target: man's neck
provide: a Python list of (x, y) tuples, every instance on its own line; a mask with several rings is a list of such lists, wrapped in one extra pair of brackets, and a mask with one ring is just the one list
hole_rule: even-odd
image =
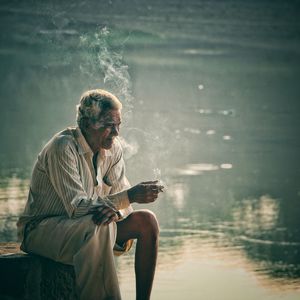
[(84, 130), (82, 130), (82, 133), (86, 141), (90, 147), (94, 154), (98, 152), (99, 152), (100, 148), (100, 144), (98, 139), (95, 139), (91, 134), (90, 135), (88, 131)]

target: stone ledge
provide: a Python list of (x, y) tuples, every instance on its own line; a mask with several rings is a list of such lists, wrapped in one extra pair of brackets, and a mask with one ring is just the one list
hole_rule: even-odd
[(71, 265), (66, 265), (52, 261), (52, 260), (35, 255), (30, 255), (23, 252), (19, 249), (19, 244), (15, 243), (0, 243), (0, 299), (7, 300), (72, 300), (78, 299), (76, 294), (74, 269)]
[(11, 242), (9, 243), (0, 243), (0, 255), (6, 254), (10, 254), (23, 253), (24, 255), (24, 252), (20, 250), (20, 243), (15, 243)]

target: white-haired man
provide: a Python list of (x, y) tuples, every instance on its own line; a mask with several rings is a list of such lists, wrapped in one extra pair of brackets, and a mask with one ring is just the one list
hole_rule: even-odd
[(156, 263), (159, 228), (155, 215), (147, 210), (132, 211), (131, 203), (146, 203), (155, 201), (163, 187), (155, 181), (143, 182), (131, 188), (126, 178), (121, 146), (117, 138), (121, 122), (121, 102), (109, 92), (97, 89), (89, 91), (83, 94), (77, 107), (77, 119), (78, 127), (68, 128), (57, 134), (48, 142), (39, 155), (33, 170), (28, 200), (24, 212), (18, 222), (19, 233), (22, 240), (21, 249), (27, 252), (38, 254), (63, 263), (74, 265), (80, 299), (121, 299), (113, 257), (113, 252), (120, 254), (130, 249), (133, 239), (137, 239), (135, 259), (136, 285), (136, 299), (145, 300), (150, 298)]

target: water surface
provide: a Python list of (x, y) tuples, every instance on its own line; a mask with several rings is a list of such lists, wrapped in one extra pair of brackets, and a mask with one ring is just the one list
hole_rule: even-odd
[[(75, 4), (65, 0), (62, 4), (51, 1), (39, 4), (28, 1), (23, 3), (1, 2), (0, 91), (1, 95), (0, 202), (0, 241), (16, 241), (15, 223), (25, 204), (32, 166), (40, 149), (55, 132), (75, 123), (75, 106), (81, 93), (88, 88), (103, 87), (114, 91), (124, 102), (124, 119), (122, 133), (128, 177), (133, 184), (154, 178), (162, 180), (167, 188), (157, 203), (148, 206), (157, 214), (161, 227), (160, 250), (153, 299), (249, 299), (298, 299), (300, 290), (300, 227), (299, 102), (300, 24), (298, 18), (299, 6), (296, 1), (185, 1), (168, 0), (162, 3), (158, 1), (92, 1)], [(124, 299), (134, 299), (134, 289), (133, 252), (116, 260)]]

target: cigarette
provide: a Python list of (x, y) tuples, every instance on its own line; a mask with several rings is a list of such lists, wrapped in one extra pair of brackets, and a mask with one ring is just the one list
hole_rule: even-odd
[(159, 192), (163, 192), (164, 186), (159, 186), (158, 189)]

